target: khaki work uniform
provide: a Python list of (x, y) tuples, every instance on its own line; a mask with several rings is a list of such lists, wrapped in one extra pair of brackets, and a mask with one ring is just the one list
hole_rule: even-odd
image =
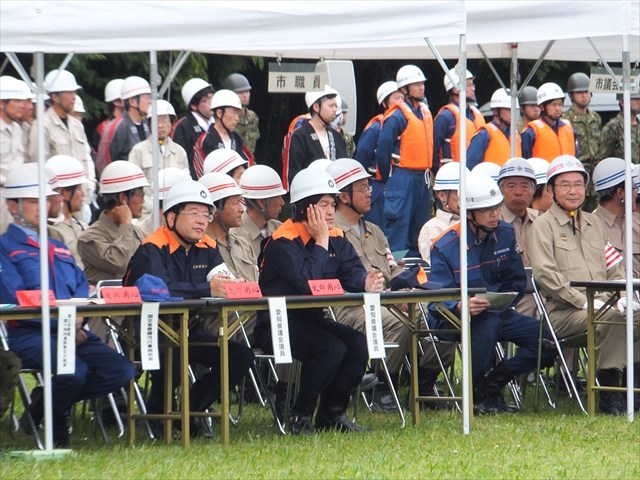
[[(390, 279), (404, 271), (389, 257), (390, 253), (388, 242), (379, 227), (371, 223), (360, 219), (360, 235), (340, 212), (336, 212), (335, 227), (343, 230), (345, 236), (354, 247), (367, 272), (377, 267), (384, 276), (384, 289), (389, 288)], [(405, 356), (409, 351), (411, 339), (411, 332), (404, 324), (391, 313), (387, 307), (382, 306), (382, 320), (383, 334), (385, 342), (397, 343), (399, 347), (388, 351), (386, 360), (390, 373), (397, 373), (402, 365)], [(338, 321), (365, 334), (365, 315), (363, 307), (337, 307), (335, 313)]]
[[(624, 256), (625, 250), (625, 226), (624, 217), (619, 217), (601, 205), (600, 204), (593, 213), (599, 218), (612, 246)], [(633, 263), (634, 267), (634, 278), (640, 278), (640, 214), (634, 212), (632, 215)], [(623, 268), (626, 263), (623, 261)]]
[(78, 239), (81, 234), (89, 228), (88, 224), (71, 216), (69, 222), (69, 223), (65, 220), (58, 222), (49, 225), (49, 233), (51, 237), (64, 243), (71, 252), (79, 268), (84, 270), (84, 265), (81, 257), (78, 252)]
[(21, 126), (15, 122), (7, 123), (0, 118), (0, 234), (4, 233), (13, 219), (8, 209), (4, 195), (3, 190), (8, 174), (16, 167), (26, 162), (23, 141), (23, 134)]
[[(522, 218), (518, 217), (504, 205), (501, 211), (501, 219), (506, 222), (512, 225), (514, 229), (516, 237), (516, 245), (517, 251), (521, 256), (524, 268), (532, 267), (528, 253), (528, 249), (531, 227), (534, 221), (539, 215), (539, 211), (528, 208), (525, 214)], [(516, 310), (521, 313), (528, 316), (534, 317), (536, 305), (532, 294), (525, 294), (521, 301), (516, 305)]]
[[(128, 160), (138, 166), (142, 169), (150, 186), (144, 188), (145, 197), (152, 200), (153, 170), (153, 152), (152, 137), (150, 137), (134, 146), (129, 153)], [(169, 137), (167, 137), (164, 145), (159, 145), (158, 166), (158, 171), (170, 167), (180, 169), (189, 172), (189, 168), (186, 151)], [(143, 205), (143, 218), (152, 213), (153, 201), (146, 201)]]
[[(529, 254), (533, 269), (533, 274), (547, 301), (547, 309), (555, 331), (561, 337), (585, 332), (587, 325), (587, 311), (584, 307), (587, 301), (585, 290), (569, 286), (571, 281), (600, 280), (615, 280), (624, 278), (624, 269), (621, 262), (607, 270), (605, 254), (605, 249), (608, 239), (600, 221), (592, 214), (580, 211), (574, 235), (571, 219), (557, 204), (553, 204), (549, 211), (540, 216), (532, 226), (529, 247)], [(625, 341), (626, 334), (624, 325), (601, 325), (596, 325), (595, 338), (596, 364), (598, 369), (615, 369), (622, 370), (626, 365)], [(625, 319), (614, 306), (603, 315), (603, 320), (624, 323)], [(597, 295), (598, 299), (606, 301), (610, 293)], [(634, 316), (636, 323), (640, 317), (639, 311)], [(639, 331), (636, 327), (635, 332), (636, 342)]]
[(230, 233), (237, 237), (245, 238), (251, 245), (255, 255), (255, 259), (254, 263), (256, 262), (260, 252), (260, 246), (263, 239), (270, 237), (283, 222), (273, 219), (268, 220), (267, 224), (264, 230), (260, 230), (253, 220), (249, 216), (245, 210), (242, 216), (242, 225), (239, 227), (230, 229)]
[[(57, 155), (67, 155), (77, 159), (83, 165), (88, 183), (81, 185), (85, 194), (84, 203), (91, 204), (96, 187), (95, 165), (90, 155), (90, 146), (82, 123), (68, 114), (66, 125), (53, 108), (49, 108), (44, 115), (45, 141), (45, 160)], [(28, 157), (33, 163), (38, 161), (37, 119), (32, 126), (30, 134)]]
[[(126, 272), (129, 261), (141, 243), (143, 235), (136, 227), (130, 224), (124, 224), (117, 226), (103, 211), (98, 220), (80, 235), (78, 242), (78, 251), (84, 264), (84, 272), (90, 285), (96, 285), (100, 280), (115, 279), (121, 279)], [(92, 318), (89, 322), (90, 330), (104, 340), (106, 339), (106, 330), (105, 326), (100, 318)], [(113, 318), (116, 322), (121, 323), (123, 317)]]
[(459, 215), (438, 209), (435, 216), (425, 223), (419, 234), (418, 243), (422, 258), (430, 265), (430, 252), (433, 241), (441, 235), (446, 230), (460, 221)]

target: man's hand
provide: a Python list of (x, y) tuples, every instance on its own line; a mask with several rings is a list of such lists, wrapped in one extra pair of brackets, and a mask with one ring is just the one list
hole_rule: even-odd
[(382, 292), (384, 283), (384, 277), (382, 273), (376, 272), (376, 269), (372, 269), (367, 276), (365, 282), (365, 291), (370, 292)]
[[(469, 304), (470, 313), (472, 316), (480, 314), (490, 306), (490, 303), (488, 299), (484, 298), (475, 297), (471, 297)], [(461, 302), (458, 302), (457, 307), (461, 312)]]
[(408, 313), (409, 310), (408, 305), (407, 303), (403, 303), (401, 304), (395, 304), (395, 307), (399, 310), (404, 313)]
[(77, 328), (76, 331), (76, 346), (79, 346), (85, 343), (87, 339), (87, 335), (86, 331), (82, 328)]
[(327, 223), (324, 218), (324, 215), (320, 209), (315, 205), (309, 205), (307, 212), (307, 221), (301, 222), (304, 224), (312, 238), (314, 239), (316, 244), (328, 250), (329, 229)]
[(210, 287), (212, 297), (228, 298), (224, 285), (228, 283), (236, 283), (245, 282), (246, 280), (241, 278), (239, 279), (233, 279), (229, 276), (225, 274), (220, 273), (216, 273), (210, 281)]
[(123, 224), (131, 224), (132, 220), (132, 213), (128, 205), (122, 204), (113, 208), (112, 212), (113, 218), (114, 223), (119, 226)]

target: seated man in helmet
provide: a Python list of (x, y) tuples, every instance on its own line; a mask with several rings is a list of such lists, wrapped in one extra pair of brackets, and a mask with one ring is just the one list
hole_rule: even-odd
[[(189, 171), (189, 167), (186, 153), (184, 149), (171, 139), (172, 125), (176, 118), (176, 114), (172, 105), (164, 99), (157, 100), (158, 118), (158, 140), (159, 144), (158, 159), (158, 170), (165, 169), (169, 167), (176, 168)], [(134, 146), (129, 153), (128, 160), (142, 169), (150, 186), (153, 180), (153, 137), (149, 136), (146, 140), (142, 141)], [(143, 217), (151, 213), (152, 202), (146, 202), (143, 209)], [(151, 198), (151, 187), (145, 187), (144, 191), (147, 198)], [(149, 110), (149, 115), (151, 115), (151, 106)]]
[[(149, 186), (144, 174), (139, 167), (128, 161), (114, 161), (105, 168), (99, 182), (100, 202), (102, 210), (97, 221), (82, 233), (78, 240), (78, 251), (84, 264), (84, 271), (90, 285), (96, 285), (100, 280), (120, 279), (124, 276), (129, 261), (144, 238), (143, 232), (131, 221), (141, 218), (144, 201), (144, 188)], [(103, 322), (99, 319), (93, 319), (88, 322), (91, 330), (102, 338), (106, 339), (106, 330)]]
[(248, 161), (234, 150), (223, 148), (221, 149), (215, 150), (207, 155), (203, 164), (203, 175), (209, 173), (213, 173), (213, 172), (226, 174), (230, 176), (238, 183), (241, 177), (248, 165)]
[[(260, 286), (264, 296), (311, 295), (308, 280), (327, 279), (339, 279), (344, 290), (354, 292), (370, 291), (377, 292), (382, 290), (383, 276), (372, 269), (368, 274), (353, 247), (341, 230), (334, 228), (336, 195), (340, 194), (329, 173), (318, 170), (304, 169), (296, 176), (291, 186), (291, 199), (294, 211), (293, 219), (287, 220), (264, 244), (259, 258), (260, 272)], [(368, 356), (365, 334), (325, 317), (321, 308), (287, 310), (292, 357), (302, 362), (302, 369), (299, 394), (293, 407), (290, 425), (293, 434), (312, 434), (312, 419), (320, 396), (320, 401), (314, 427), (320, 430), (335, 429), (345, 432), (362, 430), (347, 418), (346, 411), (352, 391), (361, 381), (366, 367)], [(257, 343), (264, 352), (273, 352), (269, 313), (260, 311), (254, 334)]]
[(529, 122), (536, 120), (540, 117), (540, 108), (537, 103), (537, 88), (529, 85), (523, 89), (518, 98), (518, 100), (520, 107), (520, 118), (517, 124), (517, 131), (521, 133)]
[(257, 114), (248, 108), (250, 101), (252, 87), (246, 77), (239, 73), (232, 73), (225, 79), (224, 88), (232, 91), (236, 93), (240, 99), (242, 105), (242, 109), (239, 113), (239, 120), (236, 127), (236, 131), (244, 141), (245, 147), (245, 153), (252, 161), (255, 154), (256, 144), (260, 137), (259, 124), (259, 119)]
[[(501, 166), (512, 157), (511, 152), (511, 98), (508, 92), (501, 88), (495, 91), (491, 99), (490, 106), (494, 117), (491, 122), (480, 127), (471, 138), (467, 153), (467, 167), (472, 169), (481, 162), (488, 161), (495, 163)], [(522, 156), (520, 135), (516, 130), (516, 157)]]
[[(534, 222), (531, 229), (529, 253), (535, 279), (547, 301), (546, 306), (556, 334), (560, 337), (581, 333), (587, 329), (587, 298), (584, 289), (570, 286), (571, 281), (624, 279), (625, 275), (622, 257), (616, 253), (601, 222), (594, 215), (581, 210), (589, 177), (582, 163), (575, 156), (561, 155), (552, 162), (547, 173), (548, 187), (554, 198), (554, 205)], [(602, 313), (602, 320), (619, 324), (598, 324), (595, 328), (595, 346), (597, 377), (601, 386), (620, 386), (620, 373), (626, 367), (625, 342), (624, 313), (628, 307), (640, 310), (640, 305), (621, 297), (616, 308), (611, 308)], [(626, 396), (620, 393), (602, 391), (600, 395), (599, 406), (601, 412), (616, 415), (626, 414)], [(611, 293), (598, 294), (595, 300), (595, 308), (599, 310), (610, 297)], [(634, 318), (637, 323), (640, 312), (635, 311)], [(636, 347), (635, 363), (640, 361)], [(636, 343), (639, 330), (635, 327)]]
[(56, 176), (57, 180), (55, 187), (62, 198), (62, 214), (59, 221), (50, 222), (49, 233), (51, 237), (65, 244), (72, 253), (79, 268), (83, 269), (83, 263), (78, 251), (78, 238), (89, 226), (84, 222), (76, 218), (73, 214), (82, 210), (84, 195), (84, 190), (80, 187), (87, 182), (83, 165), (76, 159), (67, 155), (57, 155), (47, 160), (45, 166)]
[(106, 126), (102, 135), (96, 159), (96, 171), (100, 177), (104, 169), (107, 165), (114, 161), (127, 159), (133, 146), (149, 137), (151, 133), (147, 120), (148, 113), (151, 102), (151, 89), (149, 83), (143, 78), (136, 76), (130, 76), (125, 79), (121, 87), (121, 98), (124, 102), (124, 111), (122, 115), (111, 120)]
[(265, 165), (253, 165), (242, 174), (239, 184), (246, 206), (246, 210), (242, 215), (242, 222), (240, 226), (229, 231), (233, 234), (246, 239), (252, 245), (256, 261), (259, 254), (262, 241), (273, 234), (282, 223), (277, 220), (285, 203), (283, 197), (286, 193), (279, 176), (275, 170)]
[[(82, 329), (82, 318), (76, 319), (75, 336), (76, 346), (75, 369), (74, 374), (56, 375), (57, 342), (58, 324), (56, 318), (51, 318), (52, 382), (53, 438), (55, 446), (66, 449), (70, 447), (68, 417), (73, 404), (81, 400), (97, 398), (122, 388), (135, 376), (135, 370), (130, 361), (105, 344), (95, 335)], [(0, 239), (0, 302), (4, 304), (17, 304), (16, 292), (22, 290), (40, 290), (40, 238), (38, 233), (39, 209), (38, 166), (32, 163), (16, 166), (8, 176), (4, 188), (8, 207), (14, 220)], [(50, 278), (49, 286), (58, 300), (76, 297), (87, 297), (89, 287), (85, 276), (75, 263), (70, 251), (61, 243), (56, 240), (48, 239)], [(43, 369), (42, 344), (42, 328), (40, 320), (7, 322), (9, 348), (21, 359), (23, 369)], [(36, 387), (31, 396), (32, 402), (27, 408), (37, 429), (43, 419), (44, 413), (43, 387)], [(31, 423), (24, 417), (21, 424), (27, 433), (33, 433)], [(54, 194), (51, 187), (47, 185), (46, 196)]]
[(326, 84), (324, 91), (320, 92), (306, 92), (305, 100), (311, 119), (303, 120), (299, 127), (294, 130), (285, 149), (289, 153), (283, 160), (283, 178), (289, 186), (298, 172), (307, 167), (312, 161), (322, 158), (333, 160), (347, 156), (346, 144), (343, 136), (331, 126), (338, 113), (340, 107), (337, 103), (338, 92)]
[(200, 135), (207, 132), (213, 122), (211, 107), (211, 100), (214, 90), (210, 83), (200, 78), (192, 78), (183, 85), (181, 92), (188, 113), (177, 121), (174, 125), (173, 131), (171, 135), (173, 141), (179, 145), (186, 151), (191, 175), (193, 179), (199, 178), (193, 167), (193, 148)]
[(550, 162), (560, 155), (573, 155), (578, 156), (578, 147), (575, 132), (570, 122), (561, 118), (565, 95), (561, 88), (555, 83), (550, 82), (541, 85), (537, 92), (537, 102), (541, 110), (540, 118), (529, 123), (521, 133), (522, 154), (524, 158), (538, 157)]
[(215, 122), (208, 132), (201, 134), (194, 145), (193, 167), (198, 179), (205, 173), (203, 168), (205, 160), (209, 154), (215, 150), (222, 149), (229, 149), (233, 150), (246, 160), (247, 159), (244, 149), (244, 142), (240, 136), (235, 130), (239, 120), (239, 113), (242, 109), (242, 105), (240, 99), (236, 93), (229, 90), (222, 89), (214, 93), (211, 100), (211, 108)]
[[(209, 193), (203, 184), (190, 180), (174, 184), (164, 198), (164, 216), (166, 226), (161, 227), (144, 241), (131, 260), (124, 279), (125, 286), (133, 286), (145, 273), (159, 278), (166, 283), (171, 296), (189, 299), (213, 296), (226, 298), (225, 283), (236, 282), (229, 275), (214, 272), (224, 263), (215, 241), (205, 234), (214, 209)], [(190, 396), (190, 411), (205, 411), (220, 395), (220, 357), (219, 346), (190, 346), (188, 358), (210, 370), (192, 385)], [(251, 348), (229, 340), (229, 386), (238, 385), (252, 364), (254, 357)], [(147, 407), (151, 413), (163, 412), (165, 372), (164, 357), (161, 355), (161, 369), (152, 371), (152, 389)], [(218, 337), (196, 328), (190, 330), (189, 342), (199, 342), (216, 343)], [(177, 386), (179, 378), (179, 355), (174, 354), (173, 385)], [(193, 436), (204, 433), (201, 421), (191, 418)]]
[(547, 211), (553, 203), (553, 197), (546, 187), (547, 181), (546, 175), (550, 162), (539, 158), (534, 157), (527, 160), (529, 161), (534, 170), (536, 177), (536, 187), (530, 206), (531, 209), (536, 211), (539, 215)]
[[(511, 308), (500, 311), (492, 310), (486, 298), (472, 297), (469, 304), (470, 315), (474, 412), (478, 414), (495, 414), (508, 411), (501, 391), (503, 387), (518, 375), (534, 370), (537, 366), (540, 325), (538, 320), (520, 313)], [(521, 257), (517, 250), (516, 239), (513, 227), (500, 219), (503, 197), (496, 182), (489, 176), (479, 173), (471, 173), (466, 179), (467, 224), (468, 228), (467, 250), (468, 254), (468, 287), (484, 287), (490, 292), (514, 292), (518, 294), (511, 305), (515, 305), (523, 296), (527, 281)], [(441, 283), (444, 288), (460, 288), (460, 225), (454, 225), (440, 236), (432, 245), (430, 280)], [(495, 365), (495, 344), (502, 341), (514, 342), (519, 348), (516, 355)], [(431, 304), (429, 308), (431, 318), (437, 328), (450, 328), (450, 322)], [(555, 356), (555, 351), (543, 349), (541, 361), (542, 366), (550, 366)], [(460, 317), (460, 302), (443, 302), (452, 313)], [(551, 339), (550, 333), (543, 327), (543, 338)], [(449, 340), (450, 335), (446, 334), (442, 338)]]

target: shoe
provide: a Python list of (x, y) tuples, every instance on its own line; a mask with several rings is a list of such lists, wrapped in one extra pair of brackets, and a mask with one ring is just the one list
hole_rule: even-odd
[(68, 416), (64, 415), (54, 415), (53, 422), (53, 437), (54, 447), (66, 449), (71, 447), (70, 440), (69, 431)]
[(328, 419), (325, 415), (319, 412), (316, 418), (315, 428), (320, 431), (335, 430), (342, 433), (359, 433), (369, 431), (368, 427), (361, 426), (349, 420), (345, 414), (340, 415), (339, 417), (333, 420)]
[[(43, 387), (37, 386), (31, 392), (31, 403), (26, 407), (24, 412), (20, 419), (20, 426), (27, 435), (34, 435), (42, 422), (44, 415), (44, 396)], [(32, 424), (29, 419), (29, 414), (34, 423)]]
[(391, 413), (397, 413), (398, 409), (394, 399), (392, 393), (385, 393), (379, 392), (377, 398), (375, 402), (375, 406), (381, 411)]
[(286, 398), (288, 383), (279, 380), (276, 384), (268, 387), (274, 401), (277, 416), (280, 421), (284, 422), (285, 409), (286, 405)]
[[(599, 409), (601, 413), (613, 415), (624, 415), (626, 412), (626, 399), (623, 394), (617, 392), (601, 391), (599, 394)], [(620, 372), (614, 369), (597, 370), (597, 377), (601, 386), (612, 386), (616, 387), (620, 385)]]
[(296, 436), (303, 434), (309, 436), (313, 436), (312, 418), (318, 402), (318, 394), (306, 391), (302, 389), (299, 392), (292, 410), (289, 422), (289, 427), (292, 435)]
[(365, 374), (362, 379), (360, 386), (360, 390), (361, 392), (365, 392), (370, 390), (379, 384), (379, 380), (375, 374), (371, 373), (369, 374)]
[(303, 434), (307, 436), (313, 436), (312, 416), (308, 415), (295, 415), (295, 414), (290, 417), (289, 426), (290, 431), (292, 435), (297, 436)]
[(315, 428), (318, 430), (336, 430), (344, 433), (369, 431), (366, 427), (360, 426), (349, 420), (346, 415), (346, 411), (351, 397), (350, 389), (344, 389), (335, 387), (331, 387), (323, 391), (320, 397), (320, 403), (315, 421)]

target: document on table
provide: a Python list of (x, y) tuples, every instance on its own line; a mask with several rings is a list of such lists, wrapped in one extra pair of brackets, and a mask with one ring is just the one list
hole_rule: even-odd
[(481, 298), (486, 298), (490, 303), (488, 310), (495, 311), (502, 311), (506, 310), (517, 296), (517, 292), (489, 292), (482, 294), (477, 294), (476, 297)]

